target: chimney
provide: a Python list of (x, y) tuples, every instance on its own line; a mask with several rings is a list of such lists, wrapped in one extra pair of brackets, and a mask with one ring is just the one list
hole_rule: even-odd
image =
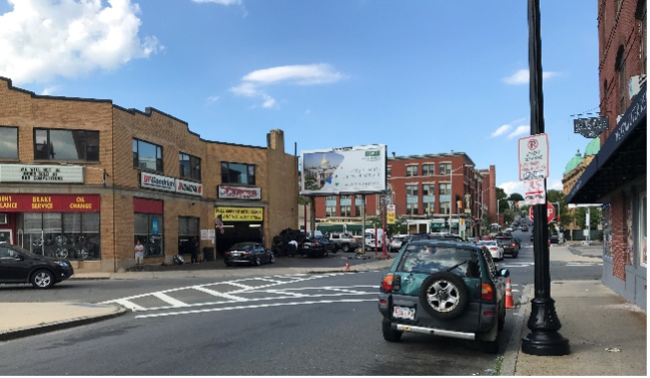
[(267, 146), (269, 149), (278, 150), (284, 152), (284, 135), (283, 131), (279, 129), (269, 131), (271, 132), (267, 134)]

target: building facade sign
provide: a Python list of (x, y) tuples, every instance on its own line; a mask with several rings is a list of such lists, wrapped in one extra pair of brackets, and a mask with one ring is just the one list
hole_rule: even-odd
[(100, 195), (65, 195), (21, 194), (0, 194), (0, 212), (96, 212), (100, 211)]
[(574, 133), (577, 133), (587, 138), (592, 139), (596, 137), (609, 128), (609, 117), (591, 117), (589, 118), (584, 118), (574, 119)]
[(176, 191), (175, 182), (175, 178), (145, 172), (141, 172), (141, 184), (140, 182), (142, 188), (154, 189), (167, 191), (174, 192)]
[(261, 200), (261, 188), (239, 187), (219, 185), (218, 187), (218, 199), (240, 199), (257, 200)]
[(222, 222), (259, 222), (263, 221), (263, 208), (234, 207), (215, 207), (215, 219), (220, 218)]
[(1, 164), (0, 167), (0, 182), (7, 183), (50, 183), (73, 184), (84, 184), (83, 166), (46, 165)]
[(202, 184), (194, 182), (184, 180), (176, 179), (176, 191), (179, 193), (198, 196), (203, 196)]

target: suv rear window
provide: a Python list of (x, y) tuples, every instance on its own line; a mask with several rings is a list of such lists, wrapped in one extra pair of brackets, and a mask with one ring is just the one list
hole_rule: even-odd
[(478, 265), (478, 254), (476, 250), (456, 247), (445, 247), (419, 243), (408, 245), (397, 268), (398, 271), (407, 272), (429, 274), (440, 272), (449, 271), (463, 277), (480, 277)]

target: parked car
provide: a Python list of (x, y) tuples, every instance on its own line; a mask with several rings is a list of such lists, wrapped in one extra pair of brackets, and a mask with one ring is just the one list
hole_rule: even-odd
[(356, 250), (359, 246), (359, 242), (357, 238), (350, 234), (346, 233), (330, 233), (329, 240), (335, 244), (337, 250), (340, 249), (344, 251), (344, 252), (348, 252)]
[(493, 259), (496, 260), (502, 260), (504, 257), (504, 248), (498, 245), (496, 240), (482, 240), (477, 243), (477, 245), (482, 247), (482, 246), (486, 247), (489, 252), (490, 252)]
[(71, 277), (75, 273), (69, 261), (47, 257), (35, 254), (18, 246), (5, 243), (0, 244), (0, 284), (19, 283), (30, 283), (38, 289), (46, 289)]
[(401, 248), (407, 235), (403, 235), (399, 234), (398, 235), (394, 235), (391, 239), (388, 248), (389, 246), (389, 251), (393, 252), (394, 251), (399, 251)]
[(514, 259), (518, 257), (519, 250), (519, 246), (517, 242), (514, 238), (511, 237), (501, 236), (496, 237), (496, 241), (499, 247), (503, 248), (504, 255), (505, 254), (511, 255)]
[(332, 253), (336, 247), (336, 244), (331, 242), (328, 238), (306, 238), (301, 244), (298, 250), (298, 254), (309, 257), (327, 257), (331, 251)]
[(227, 250), (224, 255), (224, 261), (227, 266), (231, 266), (237, 264), (247, 264), (259, 266), (263, 263), (267, 263), (271, 264), (275, 262), (275, 258), (273, 252), (264, 248), (263, 244), (256, 242), (242, 242), (234, 245)]
[(490, 253), (480, 247), (466, 243), (438, 240), (420, 240), (411, 243), (402, 250), (381, 283), (379, 298), (379, 310), (382, 315), (382, 332), (385, 340), (391, 342), (399, 342), (404, 332), (410, 332), (482, 341), (490, 353), (498, 353), (498, 339), (500, 331), (504, 329), (506, 317), (505, 298), (505, 280), (509, 275), (509, 271), (505, 269), (498, 271)]

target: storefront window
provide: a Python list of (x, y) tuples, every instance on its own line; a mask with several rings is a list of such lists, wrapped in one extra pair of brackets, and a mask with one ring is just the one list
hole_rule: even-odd
[(198, 248), (194, 243), (200, 241), (199, 218), (191, 217), (178, 217), (178, 254), (190, 254), (193, 248)]
[(99, 260), (101, 256), (100, 249), (100, 240), (99, 213), (23, 213), (18, 216), (18, 242), (25, 248), (37, 254), (60, 259), (77, 260)]
[(163, 216), (160, 214), (147, 214), (135, 213), (134, 232), (134, 238), (133, 245), (139, 239), (145, 248), (144, 255), (146, 257), (158, 257), (163, 256)]
[(18, 129), (15, 127), (8, 127), (0, 126), (0, 159), (18, 159)]
[(640, 196), (639, 203), (640, 207), (639, 212), (639, 234), (641, 251), (640, 252), (640, 265), (643, 267), (647, 267), (647, 193), (643, 192)]

